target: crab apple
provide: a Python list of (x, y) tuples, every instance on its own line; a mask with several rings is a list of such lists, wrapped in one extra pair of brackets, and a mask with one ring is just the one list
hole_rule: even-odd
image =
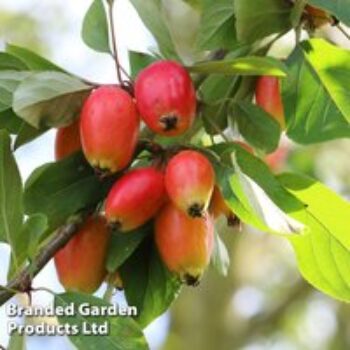
[(141, 117), (149, 128), (156, 133), (167, 136), (176, 136), (182, 134), (189, 129), (194, 120), (196, 112), (196, 94), (194, 86), (190, 76), (183, 66), (173, 61), (159, 61), (152, 64), (141, 72), (136, 80), (135, 87), (135, 93), (137, 106), (140, 113)]
[(87, 159), (92, 166), (103, 172), (114, 173), (124, 168), (130, 163), (136, 147), (139, 131), (139, 119), (134, 101), (130, 95), (120, 87), (110, 86), (102, 86), (93, 91), (84, 104), (80, 120), (80, 132), (83, 150)]
[(162, 260), (170, 271), (178, 275), (182, 281), (189, 285), (196, 285), (200, 280), (204, 272), (210, 261), (214, 243), (214, 225), (212, 217), (207, 212), (202, 217), (192, 218), (187, 215), (170, 202), (164, 206), (156, 218), (155, 225), (155, 241)]
[(255, 91), (256, 101), (257, 105), (259, 106), (272, 116), (280, 124), (282, 129), (285, 129), (285, 122), (284, 109), (281, 94), (280, 81), (278, 78), (270, 76), (263, 76), (257, 79)]
[(220, 189), (216, 184), (211, 198), (209, 209), (209, 212), (213, 217), (215, 219), (223, 215), (227, 218), (227, 222), (228, 226), (235, 226), (237, 223), (237, 219), (235, 215), (231, 209), (227, 205)]
[(81, 143), (79, 129), (79, 121), (77, 118), (73, 123), (66, 127), (61, 128), (57, 130), (55, 141), (55, 159), (60, 160), (64, 158), (81, 149)]
[(170, 199), (177, 207), (185, 212), (192, 217), (200, 217), (208, 207), (215, 183), (215, 175), (213, 167), (206, 157), (197, 151), (186, 150), (180, 152), (171, 159), (166, 167), (165, 176), (165, 184), (168, 195)]
[(105, 262), (110, 236), (110, 232), (107, 226), (106, 220), (100, 216), (92, 216), (87, 219), (83, 225), (71, 240), (55, 255), (54, 260), (59, 280), (66, 290), (88, 293), (94, 293), (100, 287), (106, 276)]
[(166, 193), (164, 183), (164, 176), (162, 172), (153, 167), (149, 167), (131, 170), (123, 176), (115, 183), (107, 197), (105, 208), (105, 213), (107, 220), (112, 227), (122, 232), (126, 232), (137, 228), (141, 226), (153, 217), (164, 203), (166, 199)]

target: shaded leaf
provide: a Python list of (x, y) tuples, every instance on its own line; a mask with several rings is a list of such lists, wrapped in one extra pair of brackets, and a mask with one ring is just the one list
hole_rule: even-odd
[(132, 78), (135, 79), (139, 73), (141, 71), (149, 65), (151, 64), (157, 60), (157, 58), (148, 54), (139, 52), (131, 51), (129, 51), (129, 58), (131, 73)]
[(288, 1), (274, 0), (235, 0), (234, 5), (236, 20), (236, 27), (238, 39), (243, 42), (252, 43), (257, 40), (262, 39), (272, 34), (288, 31), (292, 27), (290, 19), (291, 11), (293, 7)]
[(233, 115), (238, 124), (240, 133), (251, 145), (267, 153), (271, 153), (278, 147), (281, 133), (281, 130), (278, 122), (262, 109), (248, 101), (241, 101), (233, 105)]
[[(63, 293), (55, 296), (55, 306), (66, 308), (73, 304), (76, 310), (74, 316), (58, 316), (59, 323), (63, 325), (67, 324), (76, 327), (80, 330), (79, 335), (69, 337), (72, 342), (79, 350), (94, 350), (99, 348), (109, 350), (146, 350), (148, 347), (142, 331), (135, 321), (128, 317), (86, 316), (79, 312), (79, 307), (83, 304), (99, 308), (111, 306), (112, 305), (98, 298), (84, 294), (72, 293)], [(93, 324), (100, 326), (107, 322), (109, 333), (106, 335), (95, 335), (93, 336), (83, 335), (81, 331), (85, 325), (90, 330)]]
[(153, 230), (153, 225), (148, 224), (127, 234), (123, 233), (114, 233), (111, 238), (109, 246), (107, 259), (106, 266), (108, 271), (112, 273), (116, 271), (133, 253), (141, 243), (147, 235), (151, 234)]
[(6, 52), (7, 52), (21, 60), (30, 70), (35, 71), (52, 71), (65, 72), (64, 69), (51, 62), (45, 58), (42, 57), (29, 49), (10, 44), (6, 44)]
[(199, 49), (204, 50), (216, 49), (220, 48), (225, 49), (231, 49), (237, 45), (235, 29), (234, 8), (232, 0), (221, 0), (213, 2), (212, 0), (205, 0), (202, 5), (201, 20), (197, 42)]
[(145, 241), (124, 264), (120, 270), (121, 278), (123, 282), (126, 297), (129, 305), (137, 306), (139, 313), (137, 320), (143, 328), (166, 311), (177, 296), (180, 290), (181, 285), (178, 279), (168, 271), (162, 262), (156, 250), (151, 241)]
[(18, 268), (20, 263), (19, 258), (21, 251), (21, 236), (20, 236), (23, 220), (22, 191), (22, 183), (19, 171), (15, 160), (11, 150), (11, 138), (5, 130), (0, 130), (0, 239), (8, 243), (11, 247), (12, 258), (14, 266), (14, 268)]
[(68, 217), (83, 209), (96, 205), (99, 201), (103, 199), (110, 185), (109, 180), (105, 182), (101, 182), (95, 175), (94, 171), (87, 163), (83, 155), (79, 152), (58, 162), (51, 163), (41, 166), (32, 173), (25, 185), (24, 201), (25, 207), (25, 212), (29, 215), (39, 213), (46, 215), (49, 221), (49, 226), (52, 231), (64, 223)]
[(55, 127), (62, 127), (72, 122), (80, 111), (83, 102), (86, 98), (92, 88), (79, 80), (66, 74), (57, 72), (42, 72), (35, 73), (20, 83), (15, 92), (13, 98), (13, 108), (16, 114), (23, 119), (29, 124), (36, 128)]

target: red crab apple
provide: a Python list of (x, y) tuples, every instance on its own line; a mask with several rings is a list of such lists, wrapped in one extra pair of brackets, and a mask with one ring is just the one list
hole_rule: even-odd
[(103, 172), (114, 173), (126, 167), (131, 161), (136, 147), (139, 131), (139, 119), (134, 101), (130, 95), (120, 87), (110, 86), (102, 86), (93, 91), (84, 104), (81, 115), (80, 128), (80, 132), (83, 150), (86, 157), (90, 164), (97, 169)]
[(81, 144), (79, 130), (79, 120), (77, 120), (68, 126), (58, 129), (56, 134), (55, 145), (55, 159), (60, 160), (64, 158), (81, 149)]
[(176, 136), (182, 134), (190, 128), (194, 120), (196, 112), (196, 94), (194, 86), (189, 73), (179, 64), (173, 61), (159, 61), (152, 64), (142, 71), (136, 79), (135, 88), (135, 93), (138, 109), (141, 117), (149, 128), (156, 133), (167, 136)]
[(137, 228), (145, 223), (153, 217), (164, 203), (166, 197), (166, 193), (164, 183), (164, 176), (162, 172), (153, 167), (135, 169), (130, 171), (123, 176), (115, 183), (107, 197), (105, 208), (106, 217), (109, 223), (119, 231), (126, 232)]
[(88, 218), (80, 229), (66, 245), (55, 255), (54, 260), (58, 276), (60, 281), (66, 290), (87, 293), (94, 293), (100, 287), (106, 276), (105, 261), (110, 237), (110, 233), (104, 218), (100, 216), (92, 216)]

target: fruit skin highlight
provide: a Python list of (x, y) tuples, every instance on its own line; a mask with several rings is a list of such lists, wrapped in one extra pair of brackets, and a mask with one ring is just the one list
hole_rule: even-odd
[(141, 226), (153, 217), (164, 203), (166, 199), (166, 193), (164, 183), (164, 176), (162, 172), (153, 167), (146, 167), (132, 170), (119, 179), (112, 188), (107, 198), (105, 208), (106, 217), (109, 224), (117, 230), (122, 232), (126, 232), (137, 228)]
[(130, 162), (136, 148), (139, 131), (139, 119), (134, 101), (128, 93), (119, 87), (109, 86), (102, 86), (93, 91), (84, 104), (81, 115), (80, 132), (83, 150), (87, 159), (92, 166), (101, 171), (111, 174), (119, 171), (127, 166)]
[(60, 160), (68, 156), (81, 149), (81, 144), (79, 128), (79, 120), (75, 120), (73, 123), (66, 127), (58, 129), (56, 133), (55, 144), (55, 159)]
[(94, 217), (90, 216), (85, 222), (73, 238), (55, 255), (54, 260), (58, 276), (61, 283), (67, 291), (76, 291), (86, 293), (94, 293), (100, 287), (106, 276), (107, 272), (105, 268), (105, 262), (110, 236), (110, 232), (107, 226), (106, 221), (103, 217), (99, 216)]
[(197, 151), (187, 150), (185, 151), (181, 151), (170, 160), (166, 168), (165, 177), (165, 184), (168, 195), (171, 201), (180, 209), (192, 217), (200, 217), (208, 207), (215, 183), (215, 175), (213, 167), (206, 157)]
[(284, 109), (281, 95), (280, 82), (278, 78), (270, 76), (262, 76), (257, 79), (255, 91), (256, 100), (256, 104), (268, 113), (277, 121), (278, 121), (282, 129), (284, 130), (286, 126), (285, 123)]
[(149, 128), (156, 133), (166, 136), (177, 136), (182, 134), (190, 128), (194, 120), (196, 112), (196, 92), (190, 76), (184, 67), (173, 61), (159, 61), (152, 64), (142, 71), (136, 79), (135, 88), (135, 93), (138, 109), (141, 117)]
[(214, 225), (212, 217), (206, 212), (203, 217), (197, 218), (191, 218), (171, 203), (168, 203), (160, 212), (157, 217), (155, 223), (155, 240), (158, 250), (163, 261), (170, 271), (178, 275), (181, 280), (187, 284), (194, 286), (198, 284), (205, 270), (209, 264), (214, 244)]
[(215, 219), (219, 218), (222, 214), (223, 215), (227, 218), (227, 222), (228, 226), (235, 226), (237, 223), (237, 218), (236, 216), (226, 203), (224, 198), (221, 192), (219, 186), (215, 185), (213, 193), (211, 199), (209, 208), (209, 212), (213, 217)]

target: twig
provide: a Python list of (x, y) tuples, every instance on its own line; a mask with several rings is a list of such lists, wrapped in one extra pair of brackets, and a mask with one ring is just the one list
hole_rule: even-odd
[(336, 27), (349, 41), (350, 39), (350, 34), (339, 24), (337, 24)]
[(10, 299), (18, 292), (26, 293), (30, 291), (33, 278), (39, 273), (59, 250), (64, 247), (77, 231), (81, 223), (81, 216), (76, 221), (68, 224), (60, 229), (48, 243), (41, 249), (36, 257), (30, 265), (26, 267), (12, 280), (8, 284), (0, 293), (0, 306), (7, 302)]
[(123, 82), (122, 73), (121, 75), (122, 70), (119, 59), (117, 44), (115, 27), (113, 10), (114, 4), (114, 0), (107, 0), (108, 4), (109, 22), (111, 38), (111, 45), (112, 56), (114, 60), (116, 65), (117, 75), (119, 82), (121, 83)]

